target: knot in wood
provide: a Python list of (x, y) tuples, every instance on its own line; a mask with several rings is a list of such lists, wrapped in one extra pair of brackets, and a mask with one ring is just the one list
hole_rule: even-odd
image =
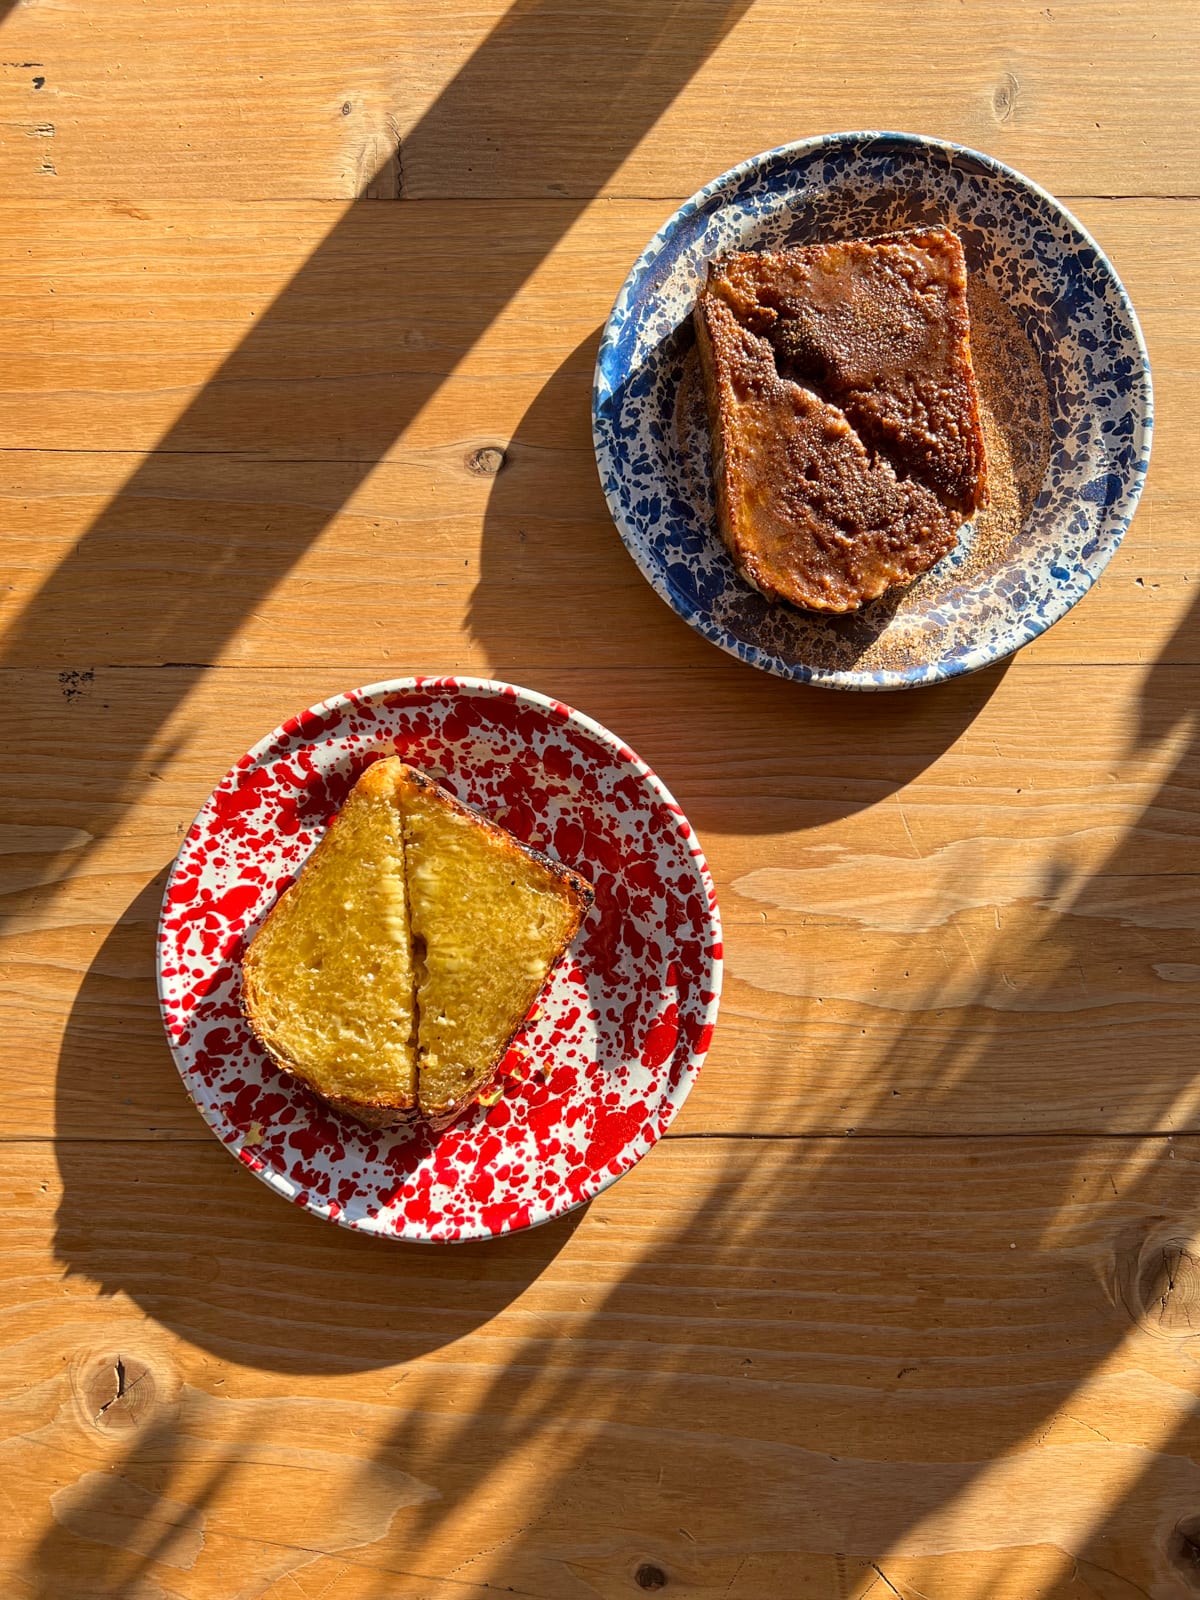
[(666, 1573), (657, 1565), (650, 1563), (642, 1563), (637, 1569), (634, 1575), (636, 1584), (643, 1590), (657, 1590), (666, 1587), (668, 1581)]
[(82, 1387), (83, 1401), (96, 1426), (105, 1432), (127, 1432), (142, 1426), (156, 1403), (156, 1386), (153, 1374), (146, 1363), (134, 1357), (119, 1354), (111, 1360), (96, 1364), (85, 1376)]
[(993, 111), (996, 121), (1002, 124), (1013, 119), (1020, 90), (1019, 79), (1011, 72), (1006, 72), (994, 91), (992, 99)]
[(1179, 1519), (1168, 1539), (1168, 1553), (1175, 1570), (1190, 1581), (1190, 1587), (1200, 1592), (1200, 1516), (1192, 1515)]
[(480, 477), (489, 477), (497, 475), (506, 463), (506, 454), (502, 447), (496, 446), (485, 446), (468, 453), (465, 459), (466, 470), (472, 475)]
[(1135, 1321), (1147, 1331), (1168, 1338), (1188, 1338), (1200, 1332), (1200, 1240), (1160, 1219), (1140, 1240), (1118, 1248), (1116, 1259), (1117, 1294)]
[(1186, 1240), (1169, 1240), (1159, 1245), (1144, 1259), (1141, 1276), (1142, 1297), (1147, 1319), (1156, 1324), (1161, 1332), (1186, 1337), (1200, 1328), (1200, 1259)]

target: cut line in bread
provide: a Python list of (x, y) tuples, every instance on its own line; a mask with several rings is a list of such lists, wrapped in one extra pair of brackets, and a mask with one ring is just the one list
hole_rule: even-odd
[(532, 849), (395, 756), (377, 762), (362, 776), (293, 887), (285, 891), (253, 940), (243, 962), (243, 1005), (251, 1025), (270, 1055), (335, 1107), (372, 1126), (387, 1126), (418, 1115), (440, 1127), (453, 1120), (484, 1091), (595, 896), (581, 875)]
[(866, 239), (731, 256), (712, 266), (694, 316), (709, 415), (719, 531), (741, 573), (768, 598), (823, 612), (848, 612), (926, 571), (953, 548), (960, 526), (986, 503), (986, 459), (970, 346), (965, 263), (960, 242), (950, 228), (927, 228)]

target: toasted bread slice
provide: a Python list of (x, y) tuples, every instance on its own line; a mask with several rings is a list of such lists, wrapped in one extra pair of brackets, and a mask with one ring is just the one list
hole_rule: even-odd
[(295, 883), (284, 892), (256, 935), (243, 961), (243, 1006), (253, 1029), (274, 1059), (335, 1106), (372, 1125), (383, 1126), (407, 1119), (417, 1104), (416, 1030), (413, 966), (401, 816), (398, 807), (399, 761), (381, 761), (366, 769)]
[(418, 1097), (421, 1116), (443, 1126), (473, 1102), (490, 1081), (551, 972), (575, 934), (595, 895), (582, 876), (526, 846), (505, 830), (464, 805), (422, 773), (405, 767), (400, 777), (411, 924), (414, 944), (419, 1024)]
[(970, 350), (965, 264), (960, 243), (950, 229), (919, 229), (878, 238), (731, 257), (712, 268), (694, 315), (712, 432), (713, 463), (720, 532), (741, 572), (767, 596), (818, 611), (848, 612), (928, 569), (953, 548), (960, 525), (986, 502), (986, 459)]
[(278, 900), (243, 959), (243, 1007), (254, 1031), (273, 1058), (336, 1108), (373, 1127), (393, 1126), (418, 1114), (444, 1126), (467, 1108), (487, 1085), (595, 896), (580, 875), (543, 856), (461, 803), (425, 775), (394, 757), (378, 761), (362, 775), (297, 880)]

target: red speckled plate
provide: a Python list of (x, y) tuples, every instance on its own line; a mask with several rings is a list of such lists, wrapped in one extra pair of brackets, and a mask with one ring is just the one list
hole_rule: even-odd
[[(158, 937), (159, 994), (168, 1038), (188, 1093), (221, 1142), (275, 1191), (319, 1215), (360, 1231), (420, 1242), (478, 1239), (538, 1224), (580, 1205), (615, 1181), (651, 1148), (679, 1110), (702, 1063), (715, 1023), (721, 979), (721, 928), (713, 886), (693, 831), (655, 774), (608, 731), (565, 705), (502, 683), (460, 678), (391, 681), (341, 695), (292, 718), (239, 761), (210, 796), (184, 841), (166, 887)], [(380, 1133), (337, 1115), (265, 1057), (240, 1013), (239, 962), (246, 944), (281, 890), (291, 882), (366, 765), (394, 752), (437, 776), (463, 800), (480, 807), (518, 836), (580, 869), (596, 886), (596, 904), (502, 1068), (500, 1099), (472, 1110), (440, 1136), (421, 1126)]]

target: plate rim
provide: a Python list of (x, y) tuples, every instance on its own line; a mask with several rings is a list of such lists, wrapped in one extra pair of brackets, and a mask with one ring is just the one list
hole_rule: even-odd
[[(853, 692), (886, 692), (944, 683), (1004, 660), (1038, 638), (1076, 606), (1094, 586), (1121, 545), (1135, 515), (1148, 473), (1154, 430), (1153, 382), (1148, 349), (1132, 300), (1104, 250), (1074, 214), (1045, 187), (990, 154), (941, 136), (882, 129), (861, 129), (822, 134), (784, 143), (747, 157), (701, 186), (670, 214), (639, 253), (623, 281), (604, 325), (594, 368), (592, 394), (592, 432), (595, 461), (607, 508), (629, 555), (657, 596), (706, 640), (738, 660), (789, 682)], [(995, 645), (977, 646), (950, 660), (898, 669), (829, 669), (798, 663), (789, 666), (754, 644), (741, 643), (710, 619), (708, 612), (676, 597), (667, 575), (642, 563), (639, 538), (629, 525), (610, 446), (610, 433), (601, 422), (602, 407), (613, 391), (602, 368), (615, 343), (615, 320), (676, 229), (719, 192), (774, 160), (807, 157), (821, 148), (863, 141), (887, 142), (968, 159), (1030, 192), (1061, 217), (1084, 245), (1092, 250), (1128, 322), (1140, 364), (1140, 392), (1131, 402), (1137, 413), (1134, 436), (1139, 455), (1112, 510), (1110, 547), (1091, 563), (1072, 572), (1071, 581), (1054, 592), (1040, 615), (1013, 639), (1011, 627)]]
[(282, 1174), (244, 1159), (242, 1138), (226, 1141), (192, 1091), (168, 1024), (163, 974), (165, 921), (171, 904), (171, 894), (192, 837), (221, 785), (236, 772), (252, 768), (277, 741), (294, 737), (288, 726), (310, 715), (351, 707), (355, 698), (412, 692), (432, 688), (514, 699), (581, 727), (645, 784), (670, 816), (705, 897), (709, 938), (703, 954), (707, 967), (703, 989), (711, 996), (700, 1015), (704, 1046), (689, 1051), (687, 1063), (669, 1104), (668, 1128), (682, 1110), (705, 1062), (717, 1024), (724, 977), (723, 924), (712, 875), (695, 829), (663, 780), (634, 750), (604, 725), (565, 702), (507, 681), (461, 674), (418, 674), (380, 680), (332, 694), (297, 712), (259, 739), (217, 779), (186, 830), (165, 879), (155, 934), (155, 979), (160, 1018), (168, 1047), (185, 1094), (218, 1144), (274, 1193), (320, 1221), (333, 1223), (353, 1233), (401, 1245), (445, 1246), (511, 1238), (565, 1217), (591, 1202), (638, 1165), (664, 1137), (655, 1118), (647, 1148), (616, 1173), (605, 1171), (594, 1189), (570, 1203), (539, 1216), (531, 1205), (531, 1221), (499, 1231), (466, 1231), (452, 1239), (381, 1230), (340, 1212), (335, 1216), (314, 1207), (298, 1192), (289, 1193), (281, 1184)]

